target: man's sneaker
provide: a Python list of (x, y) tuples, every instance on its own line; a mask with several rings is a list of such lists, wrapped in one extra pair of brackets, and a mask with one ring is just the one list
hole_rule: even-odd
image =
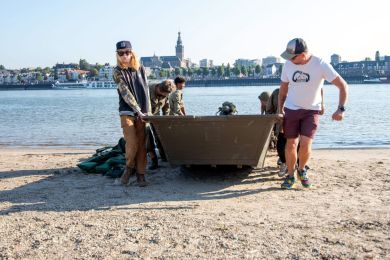
[(131, 176), (133, 176), (135, 173), (135, 169), (130, 167), (128, 167), (126, 166), (123, 173), (121, 177), (121, 182), (123, 185), (127, 185)]
[(281, 163), (280, 168), (278, 174), (279, 177), (283, 177), (287, 172), (287, 165), (285, 163)]
[(304, 170), (298, 170), (298, 177), (301, 182), (302, 186), (306, 188), (312, 187), (311, 186), (311, 185), (310, 181), (308, 177), (307, 170), (306, 166)]
[(284, 189), (292, 189), (295, 183), (295, 177), (293, 176), (287, 175), (285, 178), (284, 182), (281, 184), (281, 188)]

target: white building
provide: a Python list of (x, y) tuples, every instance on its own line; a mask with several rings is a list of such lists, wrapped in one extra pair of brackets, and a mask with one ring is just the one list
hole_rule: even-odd
[(283, 65), (283, 63), (273, 63), (275, 64), (270, 64), (266, 66), (265, 67), (263, 76), (264, 78), (268, 78), (279, 77), (280, 75), (281, 68)]
[(281, 59), (277, 57), (273, 56), (269, 56), (267, 57), (262, 59), (262, 63), (264, 67), (268, 67), (266, 66), (273, 64), (282, 62), (281, 61)]
[(341, 61), (341, 56), (337, 54), (333, 54), (331, 57), (331, 64), (334, 66), (340, 63)]
[(110, 66), (110, 64), (106, 63), (99, 71), (99, 76), (98, 74), (99, 80), (111, 80), (113, 79), (113, 75), (114, 67)]
[(213, 60), (205, 59), (203, 59), (199, 61), (199, 67), (204, 68), (208, 68), (213, 67)]
[(252, 66), (261, 65), (261, 60), (257, 59), (237, 59), (234, 64), (237, 66), (237, 65), (247, 67)]
[(18, 80), (16, 75), (9, 75), (5, 77), (3, 82), (7, 84), (13, 84), (18, 83)]
[(66, 76), (63, 72), (63, 74), (59, 74), (58, 77), (58, 81), (61, 82), (66, 82), (67, 80)]

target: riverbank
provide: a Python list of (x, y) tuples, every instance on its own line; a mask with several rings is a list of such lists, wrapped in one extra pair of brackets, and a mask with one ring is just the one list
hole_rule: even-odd
[[(192, 79), (187, 80), (186, 85), (188, 87), (239, 87), (262, 86), (276, 86), (280, 85), (280, 78), (249, 78), (237, 78), (215, 79)], [(23, 84), (0, 84), (0, 90), (54, 90), (53, 86), (54, 82), (53, 83), (37, 84), (33, 85)], [(359, 84), (357, 85), (366, 84), (390, 84), (390, 81), (368, 81), (363, 77), (351, 77), (345, 79), (349, 85)], [(88, 88), (91, 89), (107, 89), (102, 87), (101, 87)], [(79, 87), (75, 89), (89, 89), (86, 87)], [(152, 80), (155, 82), (159, 82), (164, 79), (160, 79), (158, 80)], [(325, 82), (326, 85), (331, 83)], [(112, 86), (108, 87), (112, 89)]]
[(214, 259), (231, 258), (326, 258), (354, 258), (365, 259), (386, 258), (390, 253), (389, 233), (390, 195), (390, 149), (340, 150), (314, 150), (310, 164), (314, 188), (305, 191), (299, 184), (293, 191), (279, 190), (281, 181), (277, 174), (275, 153), (268, 154), (264, 169), (228, 172), (183, 171), (179, 168), (170, 168), (166, 163), (160, 170), (147, 173), (151, 185), (145, 188), (119, 186), (116, 181), (100, 175), (84, 175), (74, 166), (81, 160), (90, 156), (93, 150), (49, 149), (0, 149), (0, 258), (120, 258), (210, 258)]

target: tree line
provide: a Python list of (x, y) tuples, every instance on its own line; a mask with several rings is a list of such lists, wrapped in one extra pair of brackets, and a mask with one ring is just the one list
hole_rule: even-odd
[(168, 77), (181, 75), (185, 77), (200, 76), (205, 77), (209, 76), (221, 78), (226, 77), (230, 77), (232, 74), (236, 76), (242, 75), (245, 76), (255, 76), (260, 74), (263, 70), (260, 65), (252, 66), (246, 66), (236, 65), (232, 67), (229, 63), (225, 66), (223, 63), (221, 66), (216, 66), (209, 68), (205, 67), (199, 68), (179, 68), (177, 67), (172, 71), (168, 69), (164, 69), (160, 70), (159, 75), (161, 77)]

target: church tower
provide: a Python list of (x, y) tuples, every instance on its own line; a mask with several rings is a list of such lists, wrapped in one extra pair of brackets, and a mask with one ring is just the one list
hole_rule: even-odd
[(182, 62), (184, 59), (184, 47), (182, 43), (181, 37), (181, 33), (179, 30), (178, 35), (178, 36), (176, 48), (176, 57), (178, 57)]
[(375, 56), (375, 61), (380, 61), (380, 55), (379, 51), (376, 51)]

